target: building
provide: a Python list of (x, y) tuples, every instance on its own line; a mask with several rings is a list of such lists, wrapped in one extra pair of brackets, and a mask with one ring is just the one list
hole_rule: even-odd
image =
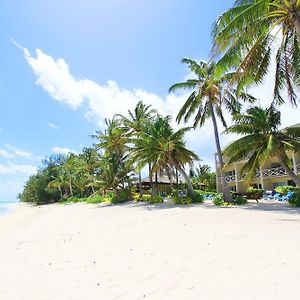
[[(162, 174), (156, 176), (153, 173), (152, 178), (152, 185), (155, 190), (159, 192), (165, 193), (169, 193), (170, 192), (172, 188), (178, 188), (178, 186), (186, 184), (185, 183), (185, 181), (183, 177), (179, 174), (178, 177), (178, 181), (177, 179), (172, 177), (170, 182), (169, 176)], [(142, 180), (142, 188), (144, 192), (150, 190), (151, 186), (150, 178), (149, 176), (143, 179)], [(138, 183), (136, 183), (137, 189), (138, 187)]]
[[(276, 157), (270, 157), (263, 166), (261, 166), (259, 170), (257, 170), (254, 178), (250, 181), (246, 179), (246, 175), (241, 172), (242, 168), (246, 161), (247, 160), (240, 161), (230, 165), (226, 165), (224, 169), (225, 174), (225, 178), (231, 191), (234, 191), (238, 193), (244, 193), (248, 187), (252, 186), (261, 189), (265, 191), (274, 191), (277, 186), (290, 185), (295, 186), (294, 182), (287, 174), (284, 168), (280, 164)], [(291, 153), (293, 152), (287, 154), (291, 160), (294, 172), (300, 179), (300, 153)], [(222, 186), (220, 172), (220, 166), (216, 155), (216, 160), (217, 188), (217, 192), (222, 192), (223, 187)], [(226, 156), (224, 159), (226, 164)], [(298, 125), (293, 126), (300, 126), (300, 124), (296, 124)]]

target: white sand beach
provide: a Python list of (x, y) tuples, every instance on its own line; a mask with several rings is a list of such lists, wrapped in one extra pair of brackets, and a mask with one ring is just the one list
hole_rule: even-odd
[(283, 204), (253, 204), (243, 207), (214, 207), (207, 204), (187, 207), (162, 206), (129, 203), (121, 205), (102, 207), (84, 204), (60, 205), (52, 205), (37, 207), (21, 204), (17, 205), (16, 212), (0, 217), (0, 300), (36, 300), (129, 299), (198, 299), (261, 299), (265, 300), (288, 299), (300, 299), (300, 210), (288, 208)]

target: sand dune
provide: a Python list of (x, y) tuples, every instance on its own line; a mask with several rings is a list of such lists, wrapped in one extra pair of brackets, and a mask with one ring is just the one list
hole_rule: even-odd
[(283, 204), (266, 205), (262, 204), (252, 204), (244, 208), (235, 207), (217, 208), (207, 204), (191, 207), (157, 206), (129, 203), (123, 205), (102, 207), (82, 204), (66, 205), (52, 205), (40, 207), (19, 206), (14, 214), (0, 217), (0, 299), (11, 300), (48, 300), (139, 299), (252, 299), (300, 299), (300, 210), (286, 208)]

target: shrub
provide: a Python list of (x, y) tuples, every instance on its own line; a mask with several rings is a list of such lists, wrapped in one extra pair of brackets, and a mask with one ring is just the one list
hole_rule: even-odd
[(223, 195), (218, 194), (214, 196), (212, 201), (214, 205), (219, 206), (224, 205), (224, 200)]
[(252, 187), (248, 187), (246, 191), (248, 193), (254, 193), (263, 194), (263, 190), (261, 189), (256, 188)]
[(290, 198), (288, 201), (290, 205), (296, 207), (300, 207), (300, 191), (296, 191)]
[(135, 200), (139, 202), (146, 202), (150, 201), (150, 198), (153, 197), (149, 194), (143, 194), (141, 198), (139, 194), (138, 197), (134, 197), (134, 201)]
[(236, 196), (234, 200), (234, 204), (239, 205), (245, 205), (247, 203), (247, 199), (242, 196)]
[(91, 196), (86, 199), (86, 202), (92, 204), (96, 204), (104, 202), (109, 202), (111, 198), (106, 195), (94, 195), (96, 196)]
[(194, 203), (203, 203), (204, 201), (204, 197), (202, 192), (198, 191), (195, 190), (193, 195), (191, 196), (193, 204)]
[(188, 205), (192, 203), (193, 203), (193, 202), (192, 198), (188, 196), (184, 197), (181, 197), (177, 196), (173, 198), (175, 204), (180, 205)]
[(148, 201), (152, 204), (154, 204), (163, 203), (164, 201), (163, 197), (159, 195), (153, 195), (152, 197), (151, 195), (148, 199)]
[(296, 187), (287, 185), (285, 186), (279, 186), (275, 188), (275, 191), (278, 193), (285, 195), (290, 191), (296, 191), (297, 189)]

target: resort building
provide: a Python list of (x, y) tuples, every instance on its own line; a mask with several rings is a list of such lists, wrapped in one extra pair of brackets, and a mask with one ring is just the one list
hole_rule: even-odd
[[(260, 169), (256, 171), (255, 177), (250, 181), (246, 177), (247, 174), (241, 172), (246, 160), (244, 160), (231, 164), (225, 166), (224, 170), (225, 174), (225, 178), (231, 191), (242, 193), (246, 192), (246, 189), (251, 186), (257, 188), (261, 189), (265, 191), (274, 191), (277, 186), (290, 185), (295, 186), (294, 181), (287, 174), (284, 168), (280, 164), (276, 157), (270, 157), (263, 166), (260, 166)], [(291, 161), (291, 165), (293, 168), (295, 174), (300, 178), (300, 152), (294, 153), (287, 153)], [(221, 193), (223, 189), (221, 181), (221, 172), (219, 162), (216, 154), (215, 159), (216, 164), (217, 184), (217, 191)], [(224, 159), (226, 165), (226, 156)], [(296, 124), (298, 125), (293, 126), (300, 126), (300, 124)]]

